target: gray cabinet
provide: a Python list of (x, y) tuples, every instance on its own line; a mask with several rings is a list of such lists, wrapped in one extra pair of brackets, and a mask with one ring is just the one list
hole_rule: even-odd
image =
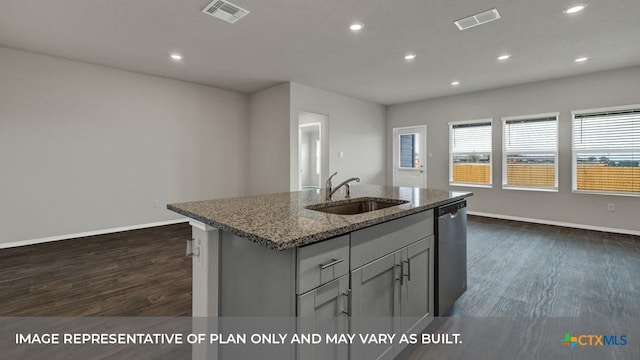
[[(434, 237), (430, 236), (353, 271), (351, 275), (352, 301), (351, 333), (368, 333), (395, 334), (399, 335), (410, 332), (420, 333), (428, 324), (432, 317), (433, 311), (433, 250)], [(386, 344), (364, 346), (356, 344), (351, 347), (351, 359), (393, 359), (405, 346)]]
[(301, 294), (349, 273), (349, 236), (348, 234), (325, 241), (298, 248), (297, 261), (297, 293)]
[[(349, 276), (345, 275), (302, 295), (298, 296), (298, 332), (304, 334), (314, 333), (325, 334), (343, 334), (348, 333), (349, 327), (348, 313), (349, 299)], [(313, 359), (325, 359), (348, 360), (348, 344), (327, 344), (323, 342), (316, 345), (302, 345), (297, 347), (298, 359), (308, 360)]]
[[(395, 344), (365, 345), (351, 345), (351, 359), (393, 359), (405, 347), (397, 344), (399, 337), (407, 332), (418, 333), (424, 330), (433, 317), (434, 253), (433, 219), (432, 212), (425, 212), (387, 223), (382, 224), (352, 233), (352, 263), (370, 262), (351, 271), (352, 306), (351, 333), (362, 333), (396, 334)], [(381, 248), (391, 252), (375, 260), (369, 261), (380, 254)], [(377, 243), (381, 246), (371, 246)]]
[(402, 254), (403, 276), (405, 276), (405, 280), (400, 288), (400, 330), (402, 333), (413, 332), (420, 332), (425, 328), (433, 314), (434, 308), (433, 300), (434, 288), (434, 265), (434, 235), (410, 245), (402, 250)]
[[(418, 333), (422, 332), (433, 318), (434, 308), (434, 236), (432, 235), (427, 238), (410, 245), (402, 250), (402, 262), (404, 269), (403, 273), (405, 280), (400, 288), (400, 306), (399, 333)], [(400, 352), (407, 345), (398, 347), (397, 351)]]
[[(399, 293), (397, 289), (399, 285), (399, 274), (400, 252), (395, 252), (370, 263), (353, 271), (351, 275), (352, 305), (351, 332), (359, 334), (375, 333), (386, 334), (391, 334), (395, 332), (395, 318), (398, 314), (400, 302)], [(351, 347), (351, 360), (368, 359), (393, 359), (395, 352), (392, 345), (368, 345), (364, 346), (356, 342)]]
[(282, 251), (275, 251), (227, 232), (221, 234), (219, 279), (220, 283), (219, 316), (236, 317), (296, 317), (298, 334), (396, 334), (395, 344), (361, 345), (358, 337), (352, 345), (321, 344), (298, 346), (285, 357), (309, 360), (318, 359), (393, 359), (404, 347), (397, 345), (400, 334), (408, 332), (421, 333), (433, 317), (433, 279), (434, 263), (433, 210), (428, 210), (306, 246)]

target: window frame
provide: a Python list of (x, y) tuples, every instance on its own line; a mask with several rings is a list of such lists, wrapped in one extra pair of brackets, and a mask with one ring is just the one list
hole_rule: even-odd
[[(558, 178), (559, 168), (559, 112), (552, 112), (548, 113), (502, 117), (502, 127), (501, 131), (502, 139), (502, 189), (507, 190), (535, 191), (546, 192), (558, 192), (559, 184)], [(555, 117), (556, 127), (556, 138), (554, 156), (555, 154), (554, 171), (554, 187), (527, 186), (519, 185), (507, 185), (507, 155), (520, 154), (522, 152), (506, 151), (505, 137), (504, 133), (507, 121), (520, 120), (531, 120), (545, 117)], [(527, 154), (547, 154), (552, 153), (549, 151), (531, 151)]]
[(574, 127), (576, 119), (576, 115), (581, 115), (594, 113), (611, 112), (631, 110), (636, 110), (640, 111), (640, 104), (636, 104), (634, 105), (628, 105), (608, 107), (588, 109), (578, 110), (571, 111), (571, 137), (572, 169), (572, 193), (580, 194), (599, 195), (635, 197), (640, 197), (640, 192), (621, 192), (602, 190), (577, 190), (577, 159), (578, 155), (589, 154), (600, 154), (604, 152), (627, 152), (632, 153), (640, 150), (631, 148), (622, 150), (618, 149), (578, 150), (575, 149), (575, 138)]
[[(449, 185), (453, 186), (481, 188), (493, 188), (493, 134), (493, 118), (485, 118), (481, 119), (467, 120), (448, 122), (449, 134)], [(452, 137), (453, 127), (457, 125), (480, 124), (483, 123), (488, 123), (491, 129), (490, 152), (456, 152), (455, 155), (489, 155), (489, 184), (476, 183), (454, 182), (453, 179), (453, 158), (454, 154), (453, 149), (453, 145), (451, 139)]]

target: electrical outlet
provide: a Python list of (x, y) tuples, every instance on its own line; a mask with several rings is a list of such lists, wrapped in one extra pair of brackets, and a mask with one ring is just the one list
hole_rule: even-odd
[(160, 200), (157, 200), (157, 199), (153, 201), (153, 205), (155, 208), (159, 208), (160, 206)]
[(342, 158), (344, 157), (344, 152), (340, 151), (339, 153), (339, 157)]
[(615, 212), (615, 204), (611, 203), (608, 203), (608, 211), (611, 212)]

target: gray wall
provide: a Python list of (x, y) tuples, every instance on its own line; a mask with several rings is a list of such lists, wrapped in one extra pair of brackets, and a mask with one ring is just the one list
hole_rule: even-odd
[[(248, 111), (248, 99), (245, 95), (190, 83), (149, 76), (0, 47), (0, 220), (0, 243), (98, 230), (182, 218), (165, 209), (165, 203), (242, 195), (246, 192), (245, 180), (248, 171), (246, 142)], [(160, 207), (152, 206), (155, 199), (160, 201)]]
[[(329, 149), (329, 169), (323, 174), (337, 172), (336, 183), (353, 176), (361, 177), (361, 183), (374, 184), (385, 184), (385, 146), (387, 137), (385, 131), (385, 108), (377, 104), (291, 82), (291, 158), (291, 184), (297, 185), (299, 173), (297, 168), (298, 150), (297, 129), (299, 112), (303, 111), (324, 114), (328, 115)], [(344, 157), (338, 157), (340, 151), (344, 152)]]
[[(290, 83), (284, 83), (252, 94), (250, 98), (249, 121), (249, 134), (245, 144), (249, 149), (249, 175), (248, 182), (250, 194), (255, 195), (289, 191), (290, 167), (289, 149), (290, 135), (289, 109), (290, 97)], [(298, 126), (296, 122), (295, 129), (296, 147)], [(295, 163), (299, 162), (295, 157)]]
[[(470, 200), (470, 210), (496, 214), (631, 230), (640, 230), (638, 219), (640, 212), (640, 200), (636, 197), (577, 194), (571, 192), (571, 111), (575, 110), (624, 105), (640, 104), (640, 66), (534, 83), (392, 106), (387, 108), (387, 138), (391, 139), (393, 127), (427, 124), (427, 148), (434, 156), (427, 159), (428, 185), (434, 188), (467, 190), (476, 193)], [(502, 190), (501, 117), (542, 113), (559, 111), (559, 193), (552, 193), (509, 190)], [(493, 118), (493, 189), (454, 187), (448, 186), (448, 121)], [(392, 183), (392, 150), (390, 140), (387, 144), (387, 182)], [(614, 203), (616, 208), (615, 214), (607, 211), (607, 203)]]

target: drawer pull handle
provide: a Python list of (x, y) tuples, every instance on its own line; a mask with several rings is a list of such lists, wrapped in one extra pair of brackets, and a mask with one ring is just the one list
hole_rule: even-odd
[(406, 261), (404, 261), (402, 262), (407, 264), (407, 273), (403, 275), (406, 276), (408, 281), (411, 281), (411, 262), (409, 257)]
[(399, 280), (400, 284), (400, 286), (403, 286), (404, 284), (404, 267), (402, 263), (400, 264), (396, 264), (395, 266), (400, 268), (400, 273), (399, 278), (396, 278), (396, 280)]
[(343, 293), (340, 295), (344, 297), (342, 298), (346, 298), (346, 305), (343, 304), (343, 311), (342, 309), (341, 313), (347, 316), (350, 316), (351, 314), (351, 290), (348, 290), (347, 293)]
[(323, 270), (330, 267), (340, 263), (344, 261), (344, 258), (339, 258), (341, 259), (331, 259), (331, 261), (325, 264), (321, 264), (319, 265), (322, 270)]

